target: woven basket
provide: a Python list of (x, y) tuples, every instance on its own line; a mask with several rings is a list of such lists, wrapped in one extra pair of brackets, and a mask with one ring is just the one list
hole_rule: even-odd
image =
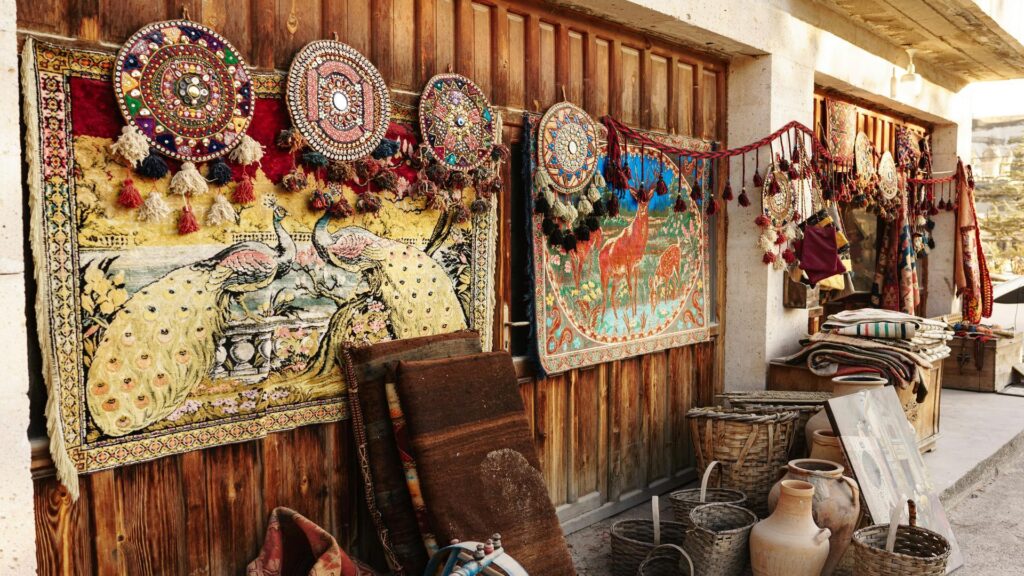
[(789, 450), (794, 438), (799, 411), (782, 411), (766, 414), (720, 407), (692, 408), (687, 414), (692, 432), (691, 437), (695, 450), (698, 469), (706, 468), (711, 461), (720, 461), (721, 467), (717, 484), (742, 491), (747, 497), (746, 506), (760, 517), (768, 516), (767, 497), (780, 469), (787, 461)]
[(695, 488), (679, 490), (670, 494), (669, 499), (673, 509), (675, 520), (683, 524), (687, 530), (693, 527), (690, 517), (690, 512), (699, 505), (709, 503), (717, 503), (732, 504), (742, 506), (746, 501), (746, 495), (737, 490), (722, 488), (708, 488), (708, 484), (712, 471), (719, 462), (713, 461), (708, 466), (703, 475), (700, 488)]
[(895, 544), (891, 552), (886, 550), (886, 544), (891, 524), (871, 526), (857, 530), (853, 536), (854, 565), (858, 568), (857, 576), (884, 576), (896, 574), (903, 576), (944, 576), (946, 572), (946, 565), (951, 552), (951, 547), (947, 539), (939, 534), (916, 525), (916, 511), (913, 501), (910, 501), (910, 525), (898, 525), (896, 529)]
[(729, 504), (706, 504), (698, 506), (691, 511), (691, 522), (694, 528), (687, 532), (683, 547), (691, 556), (698, 573), (702, 576), (741, 576), (749, 563), (749, 538), (751, 530), (758, 520), (755, 514), (745, 508)]
[[(640, 566), (656, 546), (654, 542), (654, 522), (650, 520), (621, 520), (614, 523), (611, 528), (612, 572), (613, 576), (636, 576)], [(666, 521), (660, 523), (661, 537), (661, 544), (671, 544), (682, 546), (684, 540), (685, 528), (681, 523)]]
[(636, 576), (696, 576), (693, 562), (685, 550), (674, 544), (662, 544), (652, 549), (648, 555), (640, 565)]
[(822, 405), (793, 405), (745, 404), (737, 405), (733, 402), (734, 406), (740, 410), (750, 412), (764, 414), (791, 411), (797, 411), (799, 416), (795, 425), (794, 439), (789, 451), (788, 460), (800, 459), (809, 457), (811, 447), (807, 445), (804, 431), (809, 420), (820, 411), (824, 409)]

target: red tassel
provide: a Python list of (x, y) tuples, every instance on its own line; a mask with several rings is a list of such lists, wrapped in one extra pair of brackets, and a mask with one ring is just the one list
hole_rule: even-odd
[(701, 184), (698, 181), (694, 186), (690, 194), (691, 200), (698, 203), (703, 201), (703, 192)]
[(181, 215), (178, 221), (178, 231), (180, 235), (186, 235), (198, 231), (200, 228), (194, 213), (190, 205), (186, 204), (182, 209)]
[(779, 183), (777, 178), (773, 178), (769, 186), (769, 194), (774, 195), (778, 194), (781, 190)]
[(731, 184), (727, 182), (724, 189), (722, 194), (722, 198), (727, 202), (732, 201), (734, 197), (733, 190)]
[(775, 254), (771, 252), (765, 252), (761, 261), (765, 264), (771, 264), (775, 262), (777, 258)]
[(772, 223), (767, 216), (762, 213), (758, 215), (755, 219), (754, 223), (759, 227), (764, 228), (770, 225)]
[(759, 172), (760, 171), (755, 170), (753, 177), (753, 182), (754, 186), (758, 188), (762, 187), (764, 183), (764, 179)]
[(775, 245), (779, 245), (780, 246), (784, 244), (788, 241), (784, 234), (778, 234), (775, 240)]
[(328, 207), (328, 211), (332, 217), (339, 218), (344, 218), (352, 216), (354, 211), (351, 205), (343, 196)]
[(310, 199), (309, 204), (311, 209), (317, 211), (324, 210), (330, 206), (331, 202), (330, 198), (321, 189), (317, 189), (313, 193)]
[(782, 256), (787, 264), (791, 264), (796, 261), (796, 256), (793, 250), (787, 248), (787, 249), (783, 251)]
[(143, 204), (143, 200), (138, 190), (135, 186), (132, 179), (128, 178), (124, 182), (120, 193), (118, 197), (118, 203), (125, 208), (133, 209), (137, 208)]
[(238, 204), (249, 204), (255, 201), (255, 196), (254, 185), (251, 177), (246, 174), (238, 183), (233, 192), (232, 201)]
[(659, 177), (655, 187), (655, 191), (657, 195), (662, 196), (668, 193), (668, 189), (663, 177)]
[(934, 205), (929, 208), (928, 213), (929, 215), (933, 216), (938, 215), (939, 211)]
[(751, 203), (745, 187), (741, 189), (741, 192), (738, 198), (738, 203), (743, 207), (749, 207)]
[(677, 213), (683, 213), (687, 211), (687, 206), (685, 201), (683, 195), (679, 194), (677, 197), (674, 204), (674, 211)]
[(717, 201), (712, 198), (709, 201), (706, 207), (705, 211), (708, 216), (712, 216), (716, 214), (717, 210)]

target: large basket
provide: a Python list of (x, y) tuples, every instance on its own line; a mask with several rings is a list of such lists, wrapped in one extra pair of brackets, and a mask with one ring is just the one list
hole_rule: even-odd
[(751, 530), (758, 520), (757, 516), (748, 509), (729, 504), (705, 504), (691, 510), (691, 521), (693, 528), (687, 532), (684, 548), (690, 555), (700, 576), (741, 576), (749, 563), (749, 538)]
[(775, 405), (765, 404), (757, 405), (753, 404), (736, 406), (732, 404), (741, 411), (764, 414), (791, 411), (797, 411), (799, 415), (794, 428), (794, 436), (787, 459), (791, 460), (809, 457), (811, 447), (807, 445), (804, 431), (809, 420), (820, 411), (824, 409), (822, 405)]
[(853, 536), (853, 553), (854, 563), (858, 568), (858, 576), (884, 576), (896, 574), (903, 576), (944, 576), (951, 551), (951, 546), (947, 539), (939, 534), (916, 525), (916, 511), (912, 500), (910, 506), (910, 525), (898, 525), (896, 529), (895, 544), (892, 551), (885, 550), (891, 524), (870, 526), (856, 531)]
[[(650, 520), (621, 520), (614, 523), (611, 528), (612, 572), (613, 576), (637, 576), (640, 566), (655, 548), (654, 537), (654, 522)], [(660, 545), (673, 544), (677, 546), (682, 546), (685, 534), (685, 528), (681, 523), (668, 521), (660, 523)]]
[(746, 501), (746, 495), (737, 490), (722, 488), (708, 488), (708, 482), (714, 468), (719, 462), (713, 461), (708, 466), (703, 475), (700, 488), (694, 488), (679, 490), (671, 493), (669, 497), (673, 510), (675, 520), (683, 524), (687, 530), (693, 527), (690, 517), (690, 512), (696, 507), (702, 504), (712, 503), (731, 504), (742, 506)]
[(662, 544), (652, 549), (645, 560), (639, 566), (637, 576), (697, 576), (692, 560), (685, 550), (674, 544)]
[(687, 414), (692, 431), (691, 438), (695, 449), (698, 469), (704, 469), (713, 461), (720, 461), (721, 467), (717, 484), (742, 491), (747, 497), (746, 506), (761, 517), (768, 516), (767, 497), (780, 469), (785, 465), (795, 433), (799, 411), (783, 411), (761, 414), (743, 410), (714, 407), (692, 408)]

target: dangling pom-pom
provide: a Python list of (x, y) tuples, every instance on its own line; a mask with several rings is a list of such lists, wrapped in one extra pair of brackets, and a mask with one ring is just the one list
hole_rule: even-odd
[(483, 198), (477, 198), (471, 203), (470, 208), (471, 212), (475, 214), (480, 214), (488, 212), (490, 208), (490, 202)]
[(655, 188), (655, 192), (658, 196), (662, 196), (668, 193), (668, 189), (664, 179), (662, 175), (659, 175), (659, 178), (656, 184)]
[(399, 151), (399, 142), (396, 140), (391, 140), (384, 138), (371, 153), (372, 157), (379, 160), (391, 157)]
[(926, 220), (924, 216), (920, 214), (919, 214), (915, 217), (914, 222), (916, 227), (921, 227), (926, 225)]
[(687, 211), (687, 205), (682, 194), (678, 194), (676, 198), (673, 208), (674, 212), (679, 213), (683, 213)]
[(593, 213), (593, 206), (590, 201), (585, 198), (586, 197), (581, 197), (577, 204), (577, 210), (579, 214), (585, 217)]
[(433, 162), (428, 164), (425, 170), (425, 173), (428, 178), (437, 185), (440, 186), (446, 185), (448, 178), (448, 170), (439, 163)]
[(309, 184), (305, 174), (300, 168), (295, 168), (284, 176), (281, 181), (281, 184), (284, 189), (289, 192), (296, 192), (305, 188)]
[(612, 194), (607, 203), (607, 210), (608, 216), (613, 217), (617, 217), (619, 213), (619, 202), (618, 198), (616, 194)]
[(690, 193), (690, 197), (693, 202), (697, 203), (701, 203), (703, 199), (703, 192), (700, 182), (696, 182)]
[(751, 203), (745, 187), (743, 187), (740, 194), (738, 198), (738, 202), (740, 206), (745, 207), (749, 207)]
[(928, 212), (929, 216), (934, 216), (939, 214), (939, 209), (935, 206), (933, 205), (929, 207)]
[(796, 165), (790, 165), (788, 172), (788, 176), (791, 181), (797, 180), (801, 178), (801, 174)]
[(549, 218), (544, 218), (542, 221), (541, 230), (545, 236), (550, 235), (551, 233), (557, 226), (555, 222)]
[(447, 182), (449, 187), (453, 189), (460, 190), (470, 185), (471, 183), (470, 177), (466, 173), (459, 171), (450, 171), (450, 173)]
[(326, 176), (328, 180), (332, 182), (343, 183), (350, 181), (356, 176), (354, 169), (351, 163), (346, 161), (333, 161), (328, 164)]
[(228, 201), (223, 194), (217, 194), (213, 203), (207, 213), (206, 218), (207, 225), (216, 226), (229, 222), (233, 223), (237, 221), (237, 214), (232, 206)]
[(378, 213), (382, 205), (380, 199), (376, 194), (370, 193), (363, 193), (357, 198), (355, 207), (357, 212), (362, 213)]
[(586, 225), (582, 223), (575, 228), (574, 232), (579, 243), (580, 242), (588, 242), (590, 239), (590, 229)]
[(934, 250), (936, 246), (936, 244), (933, 238), (929, 237), (927, 242), (929, 249)]
[(339, 198), (329, 206), (327, 210), (330, 215), (335, 218), (345, 218), (353, 215), (354, 211), (351, 205), (344, 196), (339, 196)]
[(725, 186), (722, 194), (722, 198), (727, 202), (732, 201), (734, 197), (733, 189), (731, 183), (727, 182)]
[(316, 169), (326, 167), (330, 160), (323, 154), (316, 151), (310, 150), (302, 153), (302, 163), (308, 167)]
[(549, 244), (553, 247), (561, 247), (563, 239), (563, 234), (560, 228), (556, 227), (548, 236)]
[(789, 160), (780, 157), (778, 163), (779, 169), (784, 172), (789, 172), (791, 165)]
[(783, 251), (782, 256), (783, 260), (788, 264), (794, 263), (796, 259), (796, 255), (792, 249), (787, 248)]
[(115, 142), (110, 147), (111, 152), (131, 168), (134, 168), (149, 155), (150, 149), (148, 141), (139, 130), (132, 125), (126, 125), (122, 127), (121, 134)]
[(491, 160), (496, 162), (500, 161), (504, 161), (509, 158), (511, 153), (507, 145), (502, 144), (498, 144), (500, 145), (493, 146), (491, 150)]
[(928, 219), (925, 225), (928, 231), (933, 231), (936, 225), (934, 221), (934, 220)]
[(470, 217), (469, 211), (466, 206), (460, 203), (456, 205), (453, 209), (455, 220), (458, 223), (463, 223), (469, 221)]
[(954, 204), (951, 200), (946, 202), (946, 211), (949, 212), (953, 211), (956, 208)]
[(822, 187), (822, 195), (823, 199), (831, 201), (834, 197), (834, 193), (832, 188), (829, 184)]
[(124, 180), (121, 191), (118, 196), (118, 202), (121, 206), (129, 209), (133, 209), (137, 208), (143, 204), (143, 200), (132, 179), (129, 178)]
[[(600, 188), (595, 184), (597, 183), (592, 183), (589, 187), (586, 194), (587, 199), (593, 204), (600, 200), (601, 196), (601, 192)], [(595, 176), (595, 182), (597, 177), (599, 174)]]
[(241, 181), (239, 181), (235, 188), (231, 199), (236, 203), (241, 204), (249, 204), (255, 201), (255, 193), (253, 180), (248, 174), (244, 174)]
[(139, 220), (147, 222), (162, 222), (169, 216), (172, 210), (164, 200), (161, 193), (153, 191), (149, 194), (138, 213)]
[(136, 165), (136, 172), (141, 175), (148, 178), (157, 179), (163, 178), (167, 174), (169, 170), (165, 160), (158, 154), (155, 148), (150, 148), (150, 153), (140, 163)]
[(172, 178), (170, 184), (170, 192), (183, 196), (195, 196), (203, 194), (208, 191), (208, 185), (206, 180), (199, 172), (194, 164), (186, 161), (182, 163), (181, 168)]
[(562, 245), (563, 249), (567, 252), (575, 251), (577, 246), (577, 239), (575, 235), (572, 231), (569, 231), (564, 234), (562, 241)]
[(364, 158), (356, 161), (353, 166), (355, 173), (358, 179), (365, 182), (377, 175), (383, 167), (376, 161), (368, 158)]
[(216, 158), (209, 163), (207, 167), (207, 179), (212, 183), (218, 186), (222, 186), (231, 181), (233, 175), (230, 167), (220, 158)]
[(778, 178), (772, 178), (769, 187), (769, 195), (775, 195), (781, 192), (781, 187), (779, 183)]
[(771, 221), (766, 215), (762, 213), (756, 217), (754, 222), (757, 226), (761, 228), (765, 228), (771, 225)]
[(756, 168), (753, 177), (753, 185), (758, 188), (762, 187), (764, 183), (764, 178)]
[(244, 166), (252, 165), (259, 162), (262, 158), (264, 154), (263, 146), (253, 138), (247, 134), (243, 134), (239, 141), (238, 145), (229, 153), (229, 159), (238, 164)]
[(776, 255), (772, 252), (765, 252), (761, 261), (765, 264), (773, 264), (776, 260)]
[(318, 188), (313, 193), (310, 198), (309, 203), (310, 208), (315, 211), (319, 211), (324, 210), (331, 205), (331, 200), (323, 190)]
[(283, 129), (278, 135), (276, 141), (278, 147), (293, 154), (305, 147), (306, 143), (305, 139), (297, 129)]
[(393, 193), (397, 192), (398, 188), (398, 176), (392, 171), (387, 169), (383, 169), (375, 175), (372, 181), (374, 185), (383, 190)]
[(605, 203), (599, 200), (592, 203), (593, 209), (592, 216), (597, 217), (602, 217), (607, 215), (608, 211)]
[(718, 204), (716, 200), (712, 198), (709, 201), (705, 209), (705, 213), (709, 216), (715, 215), (717, 211), (717, 204)]
[(543, 194), (538, 194), (535, 199), (534, 206), (534, 214), (548, 214), (551, 208), (551, 207), (546, 198)]
[(178, 222), (178, 231), (179, 235), (186, 235), (200, 230), (198, 222), (190, 205), (187, 204), (183, 206)]
[(592, 232), (597, 231), (600, 227), (600, 222), (597, 217), (592, 215), (592, 216), (586, 218), (585, 221), (586, 227)]

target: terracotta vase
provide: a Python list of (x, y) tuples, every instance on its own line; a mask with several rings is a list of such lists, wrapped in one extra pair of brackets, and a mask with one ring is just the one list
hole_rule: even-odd
[[(887, 380), (871, 373), (838, 376), (832, 379), (833, 387), (833, 398), (855, 393), (864, 390), (876, 389), (887, 384)], [(805, 425), (805, 436), (806, 446), (810, 449), (812, 445), (812, 435), (815, 430), (832, 430), (826, 411), (823, 406), (822, 409), (810, 418)]]
[(818, 526), (829, 529), (831, 533), (829, 541), (831, 547), (821, 576), (828, 576), (833, 573), (850, 543), (860, 517), (860, 495), (858, 485), (853, 479), (843, 476), (844, 468), (832, 462), (812, 459), (800, 459), (790, 461), (787, 466), (787, 473), (771, 490), (768, 501), (769, 511), (774, 510), (779, 500), (782, 480), (801, 480), (814, 486), (815, 490), (812, 502), (812, 517)]
[(838, 436), (830, 430), (816, 430), (812, 436), (812, 443), (810, 453), (810, 458), (832, 462), (841, 466), (845, 466), (846, 462)]
[(750, 539), (751, 562), (754, 576), (819, 576), (829, 556), (829, 529), (817, 527), (812, 516), (812, 505), (815, 489), (811, 483), (789, 479), (781, 482), (779, 499), (774, 512), (766, 519), (755, 525), (751, 532)]

